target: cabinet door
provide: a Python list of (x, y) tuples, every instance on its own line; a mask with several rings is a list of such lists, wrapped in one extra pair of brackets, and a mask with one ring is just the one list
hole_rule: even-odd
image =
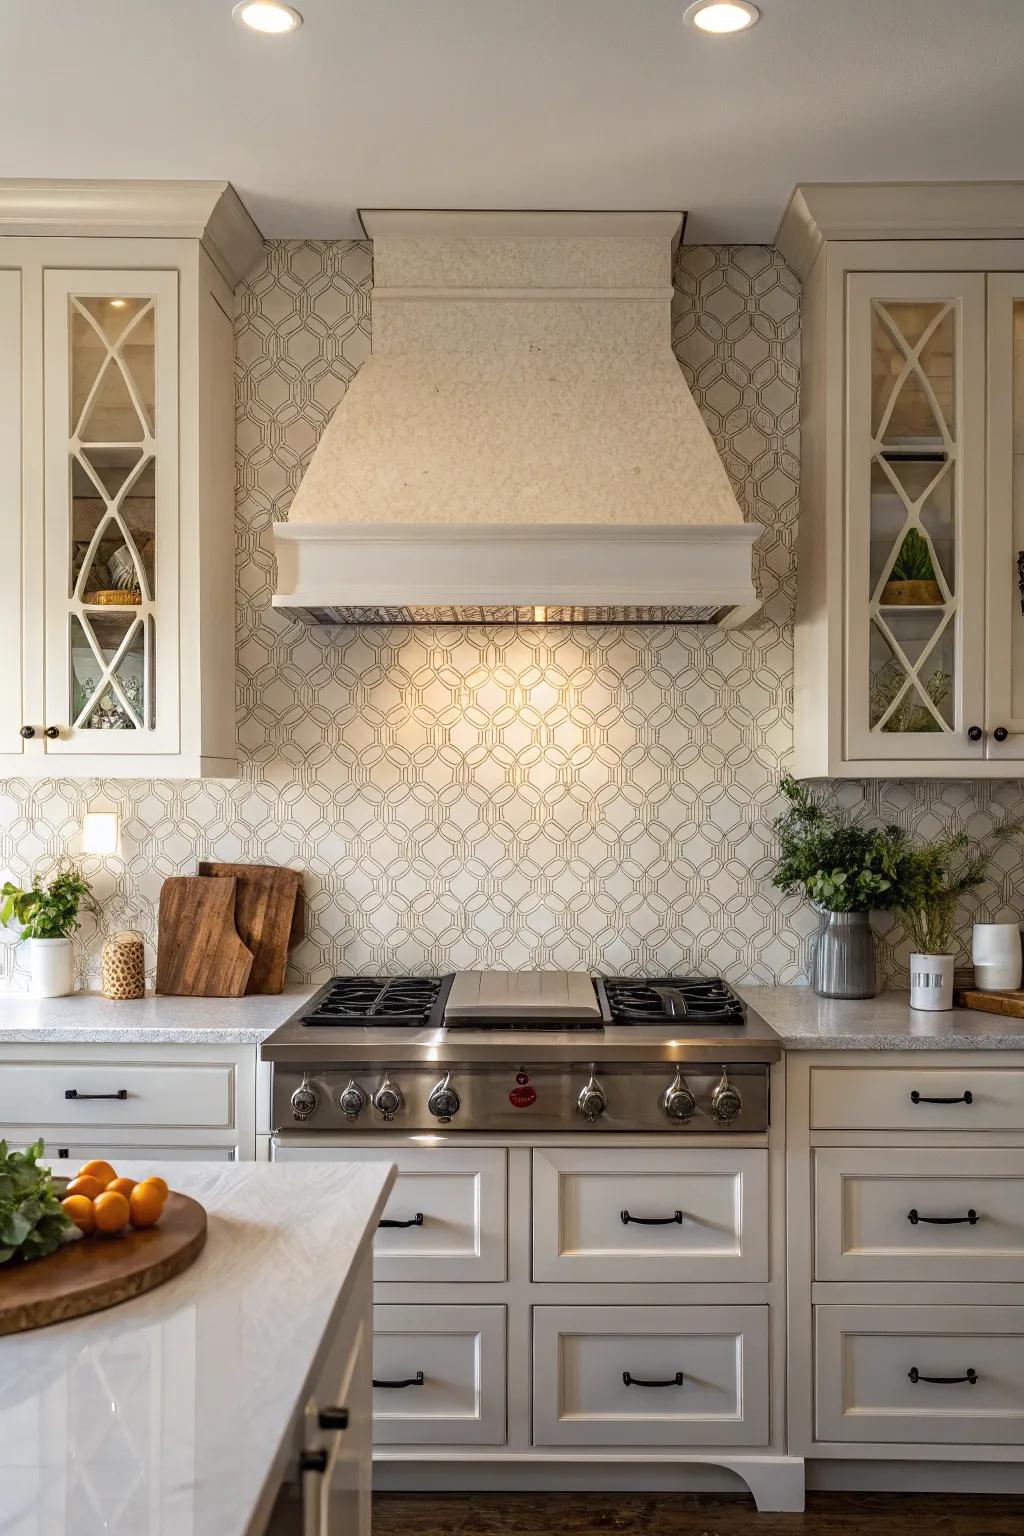
[(21, 273), (13, 270), (0, 270), (0, 603), (2, 607), (6, 657), (0, 672), (0, 754), (21, 755), (25, 744), (19, 732), (24, 723), (22, 693), (23, 670), (22, 661), (22, 483), (21, 460), (22, 413), (21, 340)]
[(46, 748), (48, 755), (169, 753), (178, 751), (178, 356), (177, 273), (48, 270), (44, 279), (44, 396), (46, 564)]
[(1000, 663), (988, 668), (986, 708), (986, 749), (990, 759), (1018, 760), (1024, 757), (1024, 273), (998, 273), (988, 277), (988, 563), (987, 578), (988, 654)]
[(971, 760), (984, 756), (983, 716), (985, 489), (984, 424), (985, 280), (981, 273), (857, 273), (847, 278), (846, 755), (852, 760)]

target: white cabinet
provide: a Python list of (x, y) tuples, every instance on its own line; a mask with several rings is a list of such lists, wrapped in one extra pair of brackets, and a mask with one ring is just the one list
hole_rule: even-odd
[(379, 1443), (497, 1445), (506, 1442), (505, 1373), (505, 1307), (496, 1305), (377, 1305), (374, 1312), (373, 1370), (374, 1434)]
[[(73, 213), (44, 221), (52, 237), (25, 237), (32, 221), (5, 210), (0, 223), (0, 486), (4, 512), (0, 549), (0, 593), (16, 659), (0, 684), (0, 775), (189, 777), (234, 774), (233, 284), (259, 252), (260, 239), (231, 190), (211, 182), (197, 205), (175, 184), (137, 194), (117, 184), (91, 184), (107, 191), (109, 238), (79, 238)], [(135, 198), (160, 205), (159, 238), (138, 238), (152, 225), (135, 209)], [(218, 239), (226, 220), (233, 221), (233, 239)]]

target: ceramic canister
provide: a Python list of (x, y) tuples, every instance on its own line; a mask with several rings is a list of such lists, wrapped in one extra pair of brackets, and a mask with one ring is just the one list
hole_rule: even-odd
[(1020, 988), (1022, 977), (1022, 950), (1020, 930), (1016, 923), (975, 923), (973, 927), (972, 954), (975, 970), (975, 985), (980, 990), (1014, 990)]
[(927, 1011), (949, 1011), (953, 1005), (954, 955), (924, 955), (915, 953), (910, 956), (910, 1005), (913, 1009)]

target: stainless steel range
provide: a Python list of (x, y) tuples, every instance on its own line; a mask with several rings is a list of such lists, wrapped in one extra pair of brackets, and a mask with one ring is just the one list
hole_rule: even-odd
[(595, 1127), (603, 1131), (685, 1133), (765, 1131), (769, 1121), (769, 1064), (781, 1056), (780, 1038), (726, 984), (712, 977), (596, 978), (577, 972), (479, 972), (436, 977), (335, 977), (262, 1045), (261, 1055), (272, 1063), (272, 1117), (275, 1131), (373, 1132), (480, 1131), (565, 1131)]

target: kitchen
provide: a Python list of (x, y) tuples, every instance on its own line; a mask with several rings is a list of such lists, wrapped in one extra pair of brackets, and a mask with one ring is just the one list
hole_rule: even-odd
[[(750, 168), (677, 159), (669, 176), (624, 185), (614, 154), (517, 190), (485, 143), (456, 184), (424, 166), (398, 181), (364, 167), (337, 192), (333, 149), (293, 139), (286, 170), (331, 156), (292, 198), (233, 148), (203, 157), (154, 144), (141, 162), (78, 151), (26, 101), (3, 192), (3, 299), (5, 436), (4, 605), (17, 662), (1, 685), (0, 869), (21, 888), (70, 855), (96, 898), (73, 939), (76, 995), (33, 1000), (29, 944), (2, 946), (0, 1134), (159, 1172), (180, 1158), (269, 1166), (283, 1150), (399, 1165), (392, 1203), (375, 1247), (379, 1379), (426, 1381), (376, 1393), (377, 1516), (397, 1531), (414, 1495), (425, 1496), (445, 1529), (477, 1510), (560, 1494), (568, 1524), (599, 1490), (639, 1526), (713, 1529), (810, 1500), (802, 1530), (864, 1488), (898, 1502), (852, 1515), (868, 1529), (990, 1512), (990, 1523), (1019, 1519), (1020, 1376), (987, 1401), (996, 1356), (1018, 1347), (1020, 1026), (988, 1013), (910, 1011), (907, 932), (889, 909), (874, 915), (880, 996), (823, 1003), (807, 985), (814, 907), (772, 885), (782, 775), (825, 781), (842, 811), (928, 839), (962, 828), (975, 840), (1021, 816), (1013, 667), (1021, 639), (1012, 504), (1024, 217), (1011, 157), (813, 159), (798, 143), (776, 156), (774, 204), (759, 214)], [(783, 1042), (761, 1046), (767, 1112), (739, 1128), (709, 1112), (723, 1072), (749, 1112), (742, 1060), (648, 1056), (627, 1113), (598, 1032), (454, 1029), (417, 1047), (397, 1024), (353, 1055), (350, 1040), (275, 1059), (272, 1033), (326, 1040), (314, 1026), (285, 1025), (330, 978), (438, 978), (487, 972), (724, 979), (750, 1011), (728, 1040), (762, 1020)], [(152, 648), (94, 705), (80, 664), (86, 551), (67, 590), (66, 388), (79, 330), (60, 334), (75, 297), (155, 301), (158, 398), (143, 434), (166, 478), (151, 496), (165, 511), (139, 588)], [(916, 644), (933, 615), (874, 604), (900, 491), (879, 492), (866, 443), (878, 426), (853, 392), (893, 360), (878, 339), (878, 305), (954, 304), (956, 416), (946, 420), (957, 491), (920, 515), (939, 553), (956, 544), (924, 686), (950, 678), (925, 730), (875, 703), (878, 647)], [(102, 947), (114, 933), (140, 930), (152, 989), (162, 888), (208, 860), (302, 871), (305, 933), (289, 952), (288, 991), (235, 999), (98, 996)], [(294, 34), (268, 39), (211, 19), (198, 69), (247, 70), (267, 90), (297, 91), (324, 45), (353, 60), (321, 5)], [(981, 1378), (932, 1397), (851, 1401), (839, 1360), (878, 1393), (876, 1342), (901, 1354), (913, 1308), (937, 1356), (983, 1321), (978, 1358), (933, 1371)], [(690, 84), (776, 67), (792, 21), (768, 6), (749, 35), (703, 38), (676, 12), (650, 25)], [(720, 1400), (713, 1430), (622, 1375), (675, 1380), (669, 1345), (688, 1318), (743, 1368), (702, 1377)], [(972, 921), (1019, 918), (1022, 862), (1011, 838), (958, 910), (957, 947), (970, 959)], [(316, 608), (460, 605), (515, 606), (516, 623), (307, 623)], [(891, 1193), (925, 1215), (996, 1210), (995, 1223), (903, 1232), (873, 1199), (900, 1147)], [(494, 1063), (502, 1111), (452, 1071), (459, 1108), (446, 1123), (426, 1107), (448, 1068)], [(585, 1322), (616, 1396), (596, 1417), (585, 1369), (554, 1381), (547, 1360), (576, 1361)], [(548, 397), (532, 324), (551, 326), (578, 368)], [(1019, 35), (1004, 17), (982, 50), (955, 47), (957, 17), (942, 6), (949, 50), (984, 68)], [(620, 609), (701, 603), (720, 623), (624, 622)], [(97, 715), (128, 717), (146, 677), (154, 690), (144, 750)], [(568, 1039), (557, 1121), (513, 1121), (552, 1100), (556, 1034)], [(523, 16), (505, 37), (528, 82), (542, 69)], [(679, 1066), (696, 1114), (673, 1123), (661, 1105)], [(847, 546), (847, 495), (871, 507), (871, 537)], [(416, 500), (398, 541), (386, 505), (405, 480)], [(609, 11), (586, 44), (592, 69), (622, 22)], [(403, 1099), (391, 1123), (372, 1104), (388, 1070)], [(131, 1096), (68, 1113), (67, 1088)], [(107, 853), (82, 848), (85, 816), (106, 817)], [(576, 1105), (591, 1076), (607, 1103), (592, 1123)], [(599, 622), (555, 623), (557, 607), (600, 607)], [(952, 365), (921, 352), (937, 400)], [(972, 1099), (964, 1109), (905, 1105), (910, 1095)], [(366, 1101), (352, 1120), (337, 1102), (351, 1078)], [(82, 502), (107, 504), (109, 456)], [(291, 1107), (304, 1079), (318, 1102), (302, 1122)], [(530, 483), (538, 469), (558, 471), (557, 494)], [(426, 346), (425, 367), (402, 374), (401, 358)], [(378, 542), (343, 533), (391, 522)], [(984, 505), (983, 537), (962, 520)], [(453, 341), (448, 315), (473, 314)]]

